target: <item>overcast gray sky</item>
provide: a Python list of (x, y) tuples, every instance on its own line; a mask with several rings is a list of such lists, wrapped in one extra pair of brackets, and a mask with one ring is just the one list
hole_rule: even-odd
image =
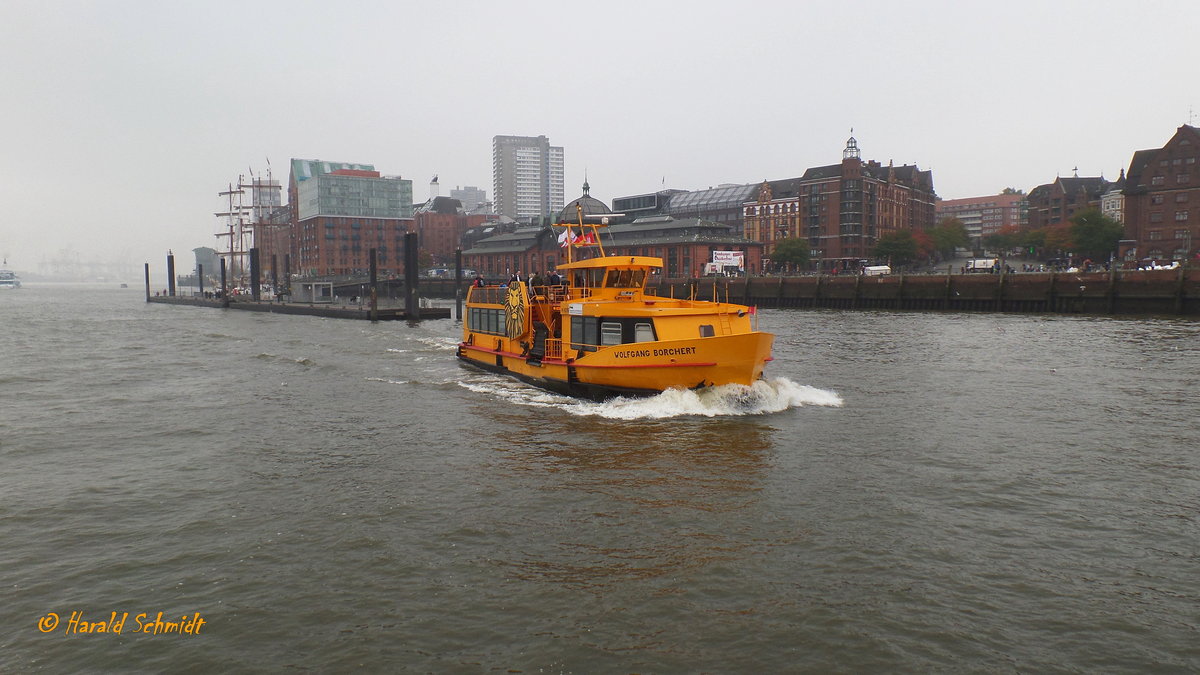
[(932, 169), (936, 191), (945, 199), (992, 194), (1009, 185), (1026, 189), (1073, 172), (1116, 178), (1135, 150), (1162, 146), (1195, 108), (1200, 125), (1200, 1), (852, 2), (673, 1), (425, 2), (229, 2), (4, 0), (0, 5), (0, 177), (5, 207), (0, 222), (0, 251), (15, 269), (27, 269), (69, 247), (86, 259), (109, 257), (160, 264), (166, 251), (216, 245), (220, 189), (250, 169), (265, 171), (268, 159), (284, 182), (290, 157), (371, 163), (384, 173), (413, 179), (415, 201), (427, 198), (429, 178), (439, 173), (443, 190), (470, 184), (491, 191), (491, 138), (498, 134), (545, 136), (565, 149), (567, 200), (579, 195), (586, 168), (593, 196), (606, 200), (665, 187), (687, 189), (799, 176), (807, 167), (837, 163), (852, 126), (865, 158)]

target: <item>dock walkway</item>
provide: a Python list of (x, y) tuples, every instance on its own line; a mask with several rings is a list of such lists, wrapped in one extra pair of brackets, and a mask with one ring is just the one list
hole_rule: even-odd
[(372, 309), (351, 305), (339, 305), (259, 301), (238, 299), (227, 302), (221, 299), (214, 299), (195, 297), (160, 295), (147, 297), (147, 302), (152, 303), (229, 309), (295, 315), (314, 316), (329, 318), (384, 321), (444, 319), (452, 317), (452, 309), (437, 307), (419, 309), (416, 316), (410, 317), (403, 307), (378, 307), (373, 314)]

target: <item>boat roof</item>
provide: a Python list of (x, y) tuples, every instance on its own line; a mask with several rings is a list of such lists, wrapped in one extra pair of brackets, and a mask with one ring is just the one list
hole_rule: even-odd
[(650, 268), (660, 268), (664, 265), (660, 257), (641, 256), (602, 256), (588, 259), (559, 263), (555, 269), (566, 270), (601, 268), (635, 268), (639, 267)]

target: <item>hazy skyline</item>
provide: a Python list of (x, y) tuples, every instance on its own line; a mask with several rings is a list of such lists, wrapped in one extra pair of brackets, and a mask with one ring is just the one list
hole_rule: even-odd
[(7, 208), (0, 226), (0, 251), (17, 270), (31, 270), (68, 247), (84, 259), (111, 258), (160, 266), (168, 248), (183, 256), (181, 272), (191, 269), (190, 248), (217, 245), (219, 191), (252, 168), (286, 182), (290, 157), (366, 163), (413, 180), (415, 202), (428, 198), (429, 179), (439, 174), (443, 196), (456, 186), (475, 185), (492, 195), (491, 144), (493, 135), (545, 135), (566, 154), (566, 200), (579, 196), (586, 171), (593, 196), (604, 200), (667, 188), (689, 189), (799, 176), (808, 167), (837, 163), (852, 127), (865, 159), (931, 168), (938, 196), (949, 199), (997, 193), (1008, 185), (1026, 190), (1062, 175), (1117, 177), (1136, 150), (1162, 146), (1182, 123), (1200, 124), (1200, 48), (1193, 36), (1200, 25), (1200, 2), (1056, 2), (784, 3), (358, 2), (8, 2), (0, 6), (0, 75), (5, 139), (0, 172)]

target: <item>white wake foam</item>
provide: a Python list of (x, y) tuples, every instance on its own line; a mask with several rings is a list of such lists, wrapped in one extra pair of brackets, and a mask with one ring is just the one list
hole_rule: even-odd
[(750, 386), (726, 385), (698, 390), (669, 390), (652, 397), (640, 398), (617, 397), (601, 404), (555, 394), (503, 377), (489, 376), (459, 383), (464, 387), (476, 392), (500, 397), (511, 403), (536, 407), (553, 407), (578, 416), (593, 416), (620, 420), (657, 419), (690, 416), (703, 416), (707, 417), (761, 415), (809, 405), (839, 407), (844, 404), (841, 396), (835, 392), (796, 383), (786, 378), (763, 379)]
[(459, 344), (460, 340), (454, 337), (442, 336), (415, 336), (413, 340), (438, 351), (452, 351), (456, 349)]

